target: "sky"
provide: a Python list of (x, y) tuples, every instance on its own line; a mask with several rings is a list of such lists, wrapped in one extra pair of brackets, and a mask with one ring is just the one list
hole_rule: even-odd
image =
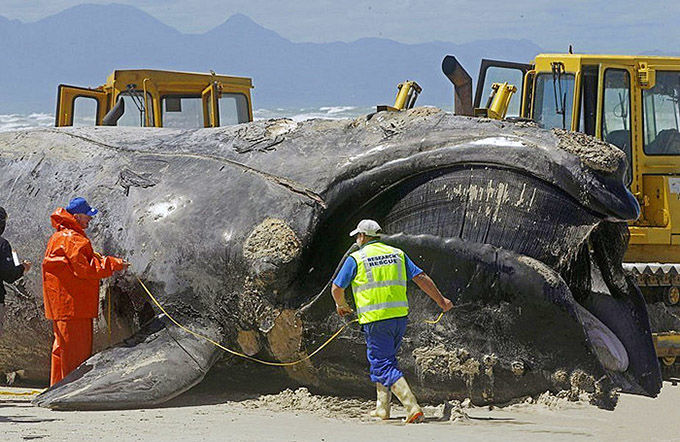
[[(680, 12), (680, 1), (641, 2), (630, 0), (410, 0), (248, 0), (117, 0), (116, 3), (132, 5), (148, 13), (163, 22), (185, 33), (202, 33), (220, 24), (233, 14), (241, 13), (290, 40), (298, 42), (352, 41), (364, 37), (381, 37), (407, 43), (438, 41), (460, 43), (493, 38), (527, 39), (548, 50), (565, 51), (570, 43), (580, 52), (640, 53), (650, 51), (674, 52), (680, 44), (680, 27), (676, 24)], [(109, 0), (0, 0), (0, 15), (26, 22), (35, 21), (76, 5), (86, 3), (113, 3)]]

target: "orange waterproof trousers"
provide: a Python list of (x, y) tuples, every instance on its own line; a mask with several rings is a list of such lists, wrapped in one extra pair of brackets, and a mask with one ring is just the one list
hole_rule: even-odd
[(51, 358), (51, 368), (50, 385), (57, 383), (92, 355), (93, 328), (92, 319), (89, 318), (85, 319), (53, 320), (54, 339)]

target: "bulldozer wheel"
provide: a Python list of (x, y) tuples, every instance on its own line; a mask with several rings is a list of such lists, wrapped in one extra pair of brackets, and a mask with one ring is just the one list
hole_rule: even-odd
[(664, 300), (666, 304), (671, 306), (676, 305), (680, 302), (680, 289), (676, 286), (670, 286), (666, 291), (665, 295)]

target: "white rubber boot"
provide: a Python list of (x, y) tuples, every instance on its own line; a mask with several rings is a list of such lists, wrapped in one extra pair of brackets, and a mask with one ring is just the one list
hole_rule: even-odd
[(391, 398), (392, 394), (390, 390), (381, 383), (377, 382), (376, 384), (377, 396), (376, 405), (376, 409), (370, 412), (370, 416), (384, 420), (390, 419), (391, 403)]
[(424, 421), (424, 415), (416, 399), (404, 377), (401, 377), (391, 388), (391, 390), (400, 401), (406, 409), (407, 415), (406, 419), (403, 421), (406, 423), (418, 423)]

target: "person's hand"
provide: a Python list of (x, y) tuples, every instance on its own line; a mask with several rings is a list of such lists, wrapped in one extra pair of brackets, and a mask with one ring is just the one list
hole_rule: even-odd
[(31, 268), (32, 267), (32, 263), (30, 261), (26, 260), (24, 260), (21, 264), (23, 267), (23, 272), (24, 274), (28, 272)]
[(453, 304), (448, 298), (442, 297), (442, 301), (438, 305), (442, 308), (443, 312), (446, 312), (452, 309), (453, 308)]
[(345, 303), (346, 304), (338, 305), (336, 303), (336, 310), (338, 314), (342, 317), (353, 313), (353, 311), (349, 305)]
[(127, 261), (123, 261), (122, 263), (123, 269), (122, 267), (121, 271), (125, 271), (126, 270), (130, 267), (131, 263)]

